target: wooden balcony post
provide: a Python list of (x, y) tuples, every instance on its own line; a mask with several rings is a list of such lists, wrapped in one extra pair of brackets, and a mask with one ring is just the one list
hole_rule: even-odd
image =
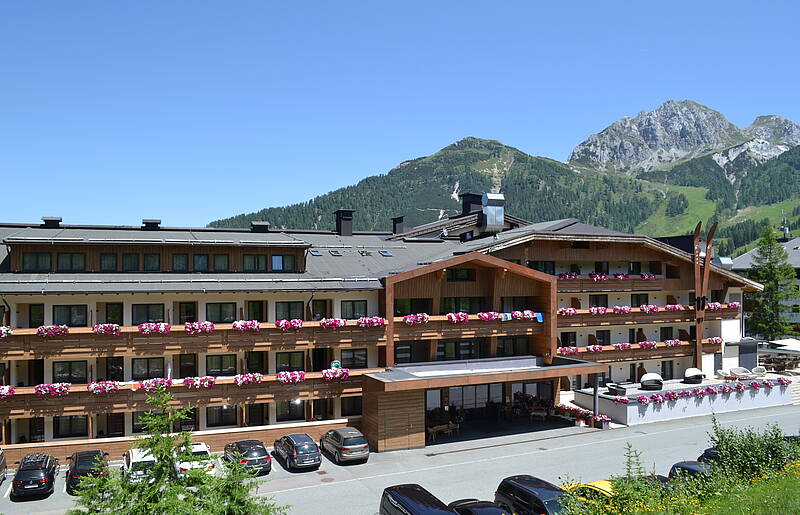
[(93, 413), (88, 413), (87, 416), (87, 438), (89, 439), (93, 439), (94, 437), (94, 420), (96, 415)]

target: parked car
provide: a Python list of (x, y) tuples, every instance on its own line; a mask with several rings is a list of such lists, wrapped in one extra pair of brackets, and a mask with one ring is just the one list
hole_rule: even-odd
[(573, 493), (582, 500), (589, 502), (593, 502), (604, 501), (613, 495), (612, 483), (608, 480), (600, 480), (584, 483), (574, 483), (563, 486), (563, 490)]
[(59, 466), (59, 459), (45, 454), (32, 454), (24, 456), (21, 462), (17, 462), (19, 465), (12, 482), (11, 497), (16, 498), (49, 495), (54, 491), (55, 485), (55, 480)]
[(363, 434), (355, 428), (345, 427), (346, 428), (332, 429), (321, 436), (319, 445), (321, 450), (329, 453), (337, 464), (349, 461), (361, 461), (366, 462), (369, 457), (369, 445)]
[(702, 454), (698, 456), (697, 461), (705, 463), (710, 463), (719, 460), (719, 451), (715, 447), (711, 447), (704, 450)]
[(495, 493), (494, 502), (504, 509), (512, 512), (516, 515), (553, 515), (561, 511), (560, 499), (564, 493), (563, 489), (544, 480), (528, 475), (514, 475), (502, 480)]
[(99, 450), (77, 451), (67, 458), (69, 465), (66, 475), (66, 489), (67, 493), (72, 494), (79, 488), (80, 481), (85, 477), (90, 476), (95, 477), (107, 473), (108, 467), (107, 458), (108, 454)]
[(451, 515), (457, 512), (447, 506), (439, 499), (418, 484), (404, 484), (387, 487), (383, 492), (379, 509), (379, 515)]
[(711, 471), (711, 466), (707, 463), (696, 461), (683, 461), (676, 463), (672, 466), (668, 475), (671, 480), (682, 475), (687, 476), (692, 476), (705, 473)]
[(212, 475), (216, 473), (216, 460), (210, 451), (210, 447), (206, 444), (202, 442), (194, 442), (191, 446), (190, 451), (192, 456), (192, 460), (180, 461), (175, 463), (175, 475), (184, 477), (189, 470), (203, 470), (208, 474)]
[(290, 434), (282, 437), (274, 442), (274, 450), (275, 456), (282, 459), (287, 469), (291, 470), (301, 468), (318, 468), (321, 464), (321, 454), (319, 448), (315, 442), (308, 434), (303, 433), (301, 434)]
[(6, 457), (2, 449), (0, 449), (0, 471), (2, 471), (2, 475), (0, 478), (0, 484), (6, 480), (8, 470)]
[(132, 482), (152, 481), (149, 477), (149, 472), (156, 463), (156, 458), (142, 450), (134, 448), (123, 454), (123, 464), (121, 468), (122, 475)]
[(505, 510), (495, 503), (488, 501), (483, 501), (476, 499), (463, 499), (449, 503), (448, 507), (460, 515), (512, 515), (509, 511)]
[(224, 449), (223, 457), (226, 461), (231, 462), (237, 461), (242, 464), (248, 470), (258, 474), (263, 473), (268, 474), (271, 470), (272, 459), (263, 442), (256, 440), (242, 440), (227, 444)]

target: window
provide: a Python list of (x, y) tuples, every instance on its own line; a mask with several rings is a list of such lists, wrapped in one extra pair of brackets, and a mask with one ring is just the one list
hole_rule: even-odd
[(118, 357), (111, 357), (105, 358), (106, 362), (105, 361), (106, 369), (105, 380), (120, 381), (124, 381), (124, 358), (120, 356)]
[(117, 272), (117, 253), (102, 253), (100, 257), (100, 272)]
[(528, 267), (538, 271), (552, 275), (555, 275), (555, 261), (528, 261)]
[(266, 256), (264, 255), (245, 254), (243, 257), (243, 272), (267, 272)]
[(577, 332), (561, 332), (560, 334), (561, 346), (577, 346)]
[(356, 319), (367, 316), (367, 300), (345, 300), (341, 302), (341, 317), (345, 319)]
[(711, 295), (710, 296), (710, 301), (713, 302), (722, 302), (724, 299), (724, 291), (722, 290), (717, 290), (715, 289), (710, 291)]
[(595, 264), (594, 268), (594, 272), (598, 274), (608, 274), (609, 272), (609, 263), (604, 261), (596, 261)]
[(197, 321), (197, 304), (194, 302), (180, 302), (178, 306), (179, 316), (179, 323), (184, 324)]
[(160, 254), (154, 253), (145, 253), (143, 263), (145, 272), (161, 272)]
[(172, 254), (172, 272), (188, 272), (188, 254), (179, 253), (181, 254)]
[(53, 362), (53, 382), (61, 382), (77, 384), (87, 384), (87, 361), (67, 361), (65, 362)]
[(640, 275), (642, 271), (641, 262), (629, 262), (628, 265), (628, 273), (632, 275)]
[(680, 267), (671, 265), (666, 265), (666, 278), (669, 279), (680, 279)]
[(661, 261), (650, 261), (649, 264), (649, 273), (653, 274), (654, 275), (661, 275), (662, 271), (662, 265)]
[(608, 294), (598, 294), (596, 295), (589, 295), (589, 307), (608, 307)]
[(85, 271), (85, 254), (81, 253), (58, 253), (57, 258), (57, 272), (81, 272)]
[(87, 324), (87, 305), (57, 305), (53, 307), (53, 323), (57, 325), (66, 325), (70, 327), (85, 327)]
[(132, 304), (132, 324), (137, 325), (150, 322), (164, 322), (164, 304)]
[(304, 355), (304, 351), (299, 351), (295, 352), (280, 352), (276, 353), (276, 369), (278, 372), (283, 371), (301, 371), (305, 370)]
[(305, 420), (305, 401), (298, 400), (296, 401), (282, 401), (276, 402), (276, 409), (277, 421), (280, 422), (296, 420)]
[(523, 296), (516, 296), (512, 297), (501, 297), (501, 310), (504, 312), (508, 312), (517, 310), (521, 311), (523, 310), (530, 309), (533, 303), (531, 297)]
[(237, 424), (237, 406), (227, 405), (226, 406), (208, 407), (206, 409), (206, 423), (207, 427), (211, 427), (232, 426)]
[(316, 321), (320, 320), (323, 318), (328, 318), (332, 316), (331, 311), (331, 307), (332, 301), (325, 299), (314, 299), (311, 304), (312, 306), (312, 319)]
[(191, 377), (197, 376), (197, 354), (182, 354), (178, 356), (178, 373), (180, 378)]
[(272, 266), (272, 270), (276, 272), (280, 271), (285, 272), (295, 272), (295, 255), (272, 255), (271, 260)]
[(53, 429), (55, 438), (82, 437), (88, 437), (88, 420), (87, 415), (72, 415), (70, 416), (57, 416), (53, 417)]
[(23, 267), (22, 265), (23, 272), (50, 272), (51, 268), (51, 253), (31, 252), (23, 253)]
[(258, 321), (265, 320), (264, 313), (264, 301), (247, 301), (247, 315), (249, 320), (254, 320)]
[(356, 396), (352, 397), (341, 397), (341, 416), (357, 416), (362, 414), (362, 396)]
[(437, 345), (437, 353), (436, 357), (437, 361), (464, 360), (480, 358), (479, 346), (479, 342), (468, 340), (460, 340), (458, 341), (439, 342)]
[(519, 356), (528, 354), (528, 341), (527, 337), (524, 336), (520, 337), (499, 337), (497, 343), (497, 350), (496, 357), (502, 357)]
[(210, 303), (206, 304), (206, 320), (215, 323), (229, 323), (236, 320), (236, 303), (232, 302), (228, 303)]
[(144, 425), (142, 420), (142, 416), (144, 412), (133, 412), (132, 417), (132, 433), (142, 433), (144, 430)]
[(229, 272), (229, 258), (228, 254), (215, 254), (213, 258), (213, 272)]
[(139, 272), (139, 255), (132, 253), (124, 253), (123, 256), (123, 272)]
[(669, 380), (673, 379), (674, 375), (674, 362), (671, 360), (665, 360), (667, 361), (662, 361), (661, 366), (661, 375), (664, 380)]
[(597, 330), (595, 334), (596, 339), (598, 345), (606, 346), (611, 345), (611, 335), (610, 330)]
[(132, 358), (132, 378), (137, 381), (156, 378), (161, 378), (165, 377), (164, 364), (164, 358)]
[(489, 306), (489, 297), (450, 297), (448, 298), (441, 298), (440, 303), (440, 313), (457, 312), (463, 312), (475, 314), (481, 311), (488, 310)]
[(642, 294), (631, 294), (631, 306), (633, 307), (645, 305), (649, 304), (649, 294), (644, 293)]
[(402, 316), (414, 313), (432, 313), (432, 299), (428, 298), (418, 298), (416, 299), (395, 299), (395, 316)]
[(290, 302), (276, 302), (276, 320), (291, 319), (302, 319), (304, 318), (303, 314), (304, 308), (302, 301), (292, 301)]
[(341, 352), (341, 363), (342, 367), (352, 369), (363, 368), (367, 368), (367, 348), (361, 349), (343, 349)]
[(581, 269), (579, 265), (577, 264), (570, 264), (569, 271), (570, 269), (570, 273), (571, 273), (579, 275), (581, 274)]
[(209, 272), (209, 258), (208, 254), (193, 254), (193, 272)]
[(206, 357), (206, 374), (213, 376), (231, 376), (236, 375), (237, 371), (235, 354), (231, 354), (229, 355), (210, 355)]
[(29, 327), (34, 328), (44, 325), (44, 304), (30, 304), (29, 307)]
[(450, 282), (475, 281), (476, 279), (476, 270), (471, 268), (451, 268), (446, 270), (446, 280)]
[(673, 327), (661, 327), (660, 330), (660, 341), (664, 341), (668, 340), (673, 339), (674, 332)]
[(267, 374), (267, 353), (263, 351), (251, 351), (247, 352), (246, 363), (246, 373), (258, 373)]
[(412, 363), (412, 348), (411, 344), (405, 343), (397, 343), (395, 346), (395, 363)]

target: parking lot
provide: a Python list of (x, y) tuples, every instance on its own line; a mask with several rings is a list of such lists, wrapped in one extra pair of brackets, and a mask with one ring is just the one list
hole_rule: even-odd
[[(602, 479), (621, 470), (625, 445), (629, 440), (640, 452), (647, 468), (664, 475), (674, 462), (684, 459), (695, 459), (705, 447), (712, 420), (708, 418), (692, 418), (607, 431), (565, 429), (539, 433), (530, 433), (438, 445), (420, 449), (373, 454), (367, 464), (336, 465), (326, 458), (318, 471), (288, 472), (274, 459), (272, 471), (259, 488), (259, 493), (273, 496), (278, 503), (291, 505), (293, 514), (338, 514), (371, 515), (376, 513), (381, 492), (387, 485), (413, 482), (419, 483), (446, 502), (467, 497), (490, 499), (496, 486), (503, 477), (523, 473), (536, 475), (557, 484), (565, 479), (588, 480)], [(9, 499), (11, 474), (2, 485), (1, 514), (62, 514), (73, 505), (73, 498), (65, 492), (63, 458), (61, 472), (56, 483), (56, 492), (46, 499), (13, 502)], [(785, 433), (800, 434), (800, 409), (796, 406), (782, 407), (723, 414), (718, 417), (724, 425), (761, 426), (771, 423), (779, 424)]]

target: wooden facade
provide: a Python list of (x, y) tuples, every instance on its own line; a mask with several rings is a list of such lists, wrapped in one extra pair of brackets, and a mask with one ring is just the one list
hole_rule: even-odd
[(364, 393), (363, 399), (364, 415), (362, 419), (362, 429), (373, 451), (382, 451), (425, 447), (425, 390), (421, 389), (395, 392), (380, 392), (367, 389)]
[[(669, 311), (661, 309), (657, 312), (642, 312), (637, 308), (633, 308), (632, 312), (627, 314), (615, 313), (609, 307), (607, 313), (600, 315), (593, 315), (586, 309), (577, 310), (577, 314), (572, 316), (558, 315), (558, 328), (585, 327), (597, 327), (621, 325), (663, 324), (678, 323), (693, 323), (695, 319), (695, 308), (686, 308), (681, 311)], [(724, 320), (740, 318), (739, 308), (724, 307), (721, 311), (706, 311), (705, 320)]]

